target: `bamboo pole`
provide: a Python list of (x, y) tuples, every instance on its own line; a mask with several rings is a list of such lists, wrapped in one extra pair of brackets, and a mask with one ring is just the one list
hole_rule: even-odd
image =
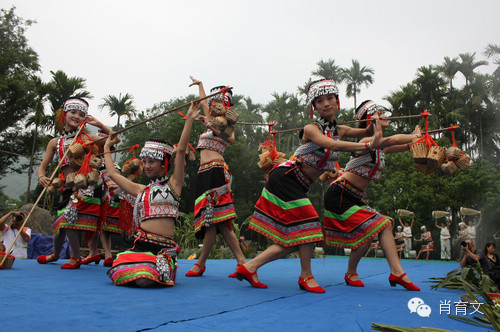
[[(48, 187), (49, 186), (45, 187), (44, 187), (42, 191), (33, 205), (33, 206), (29, 213), (25, 218), (21, 228), (22, 230), (26, 224), (40, 200), (43, 195), (46, 191)], [(51, 183), (55, 175), (59, 169), (62, 163), (66, 157), (69, 151), (67, 148), (63, 156), (54, 170), (50, 177), (50, 183)], [(11, 250), (20, 234), (20, 232), (18, 232), (8, 250), (6, 250), (6, 254), (8, 254)], [(85, 126), (81, 125), (78, 130), (75, 136), (76, 137), (78, 137), (80, 133), (84, 127)], [(5, 255), (0, 263), (0, 267), (2, 267), (7, 257), (7, 255)], [(70, 145), (70, 146), (77, 142), (74, 139), (73, 141)]]
[[(402, 116), (392, 117), (384, 118), (384, 120), (397, 120), (401, 119), (412, 118), (420, 117), (423, 115), (419, 114), (418, 115), (414, 115)], [(372, 121), (377, 120), (373, 118), (370, 119), (356, 120), (341, 123), (337, 125), (355, 124), (353, 123)], [(431, 115), (430, 113), (429, 115)]]

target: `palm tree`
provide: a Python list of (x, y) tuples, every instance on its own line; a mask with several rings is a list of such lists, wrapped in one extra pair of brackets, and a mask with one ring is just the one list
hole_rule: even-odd
[(321, 60), (317, 63), (318, 69), (314, 71), (312, 71), (312, 75), (318, 76), (322, 78), (327, 78), (332, 79), (338, 83), (341, 83), (343, 80), (343, 68), (342, 68), (335, 64), (335, 60), (333, 59), (329, 59), (325, 61)]
[(52, 79), (48, 84), (48, 99), (51, 103), (52, 111), (55, 113), (57, 109), (61, 108), (66, 100), (70, 97), (88, 98), (92, 98), (90, 92), (86, 91), (86, 79), (79, 77), (68, 77), (67, 74), (60, 70), (55, 72), (51, 71)]
[(374, 80), (372, 75), (374, 74), (374, 69), (365, 66), (361, 67), (358, 60), (352, 59), (352, 65), (349, 69), (342, 69), (344, 81), (347, 83), (346, 94), (347, 97), (354, 97), (354, 110), (357, 106), (357, 102), (356, 98), (358, 93), (360, 92), (360, 88), (363, 84), (367, 87), (372, 84)]
[(471, 80), (474, 75), (474, 70), (478, 67), (483, 65), (487, 65), (489, 63), (485, 60), (475, 61), (475, 52), (471, 54), (469, 53), (458, 54), (461, 60), (458, 71), (459, 71), (464, 75), (466, 82), (466, 86), (468, 86)]
[(99, 108), (102, 109), (106, 107), (109, 108), (109, 112), (110, 116), (118, 115), (117, 121), (116, 128), (117, 130), (120, 126), (120, 120), (121, 116), (127, 116), (130, 120), (133, 114), (135, 116), (135, 109), (133, 103), (133, 96), (127, 92), (124, 96), (120, 93), (119, 97), (113, 96), (114, 95), (109, 95), (103, 98), (104, 102), (103, 104), (99, 105)]
[(456, 74), (459, 70), (460, 64), (457, 57), (450, 59), (447, 55), (444, 59), (444, 63), (442, 65), (438, 66), (437, 67), (438, 71), (442, 73), (444, 77), (448, 80), (450, 89), (449, 87), (450, 96), (452, 95), (453, 87), (452, 82)]

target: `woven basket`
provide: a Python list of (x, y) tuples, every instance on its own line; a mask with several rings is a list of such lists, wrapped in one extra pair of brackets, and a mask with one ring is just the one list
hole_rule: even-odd
[(441, 166), (441, 165), (446, 159), (446, 150), (443, 148), (439, 146), (433, 146), (429, 149), (427, 157), (427, 165), (435, 169), (436, 169)]
[(124, 164), (121, 170), (121, 173), (124, 175), (128, 175), (132, 173), (132, 168), (129, 161), (128, 163)]
[(52, 182), (52, 186), (57, 189), (57, 188), (61, 187), (62, 183), (63, 184), (62, 180), (58, 177), (56, 178), (54, 178)]
[(423, 142), (418, 142), (420, 143), (413, 144), (411, 147), (411, 151), (414, 159), (425, 158), (427, 157), (428, 151), (427, 145)]
[[(269, 157), (267, 157), (263, 156), (259, 161), (257, 164), (263, 171), (267, 173), (272, 169), (274, 165), (273, 160)], [(259, 155), (261, 156), (263, 155)]]
[(455, 173), (458, 169), (457, 165), (452, 161), (447, 161), (441, 165), (441, 170), (446, 173), (451, 174)]
[(227, 119), (228, 123), (234, 125), (237, 121), (239, 116), (237, 112), (232, 109), (228, 109), (225, 114), (225, 118)]
[(481, 213), (481, 211), (469, 208), (461, 207), (460, 208), (460, 214), (470, 216), (476, 215)]
[(7, 256), (7, 257), (2, 265), (0, 265), (0, 269), (8, 269), (12, 268), (13, 265), (15, 260), (15, 257), (9, 254), (3, 253), (5, 252), (0, 252), (0, 263), (4, 258), (6, 254)]
[(70, 164), (69, 164), (72, 168), (77, 169), (78, 169), (83, 166), (84, 160), (83, 158), (73, 158), (75, 159), (71, 159)]
[(258, 152), (261, 153), (267, 152), (273, 150), (273, 146), (269, 145), (271, 144), (262, 143), (259, 145)]
[(398, 209), (397, 212), (399, 216), (407, 216), (414, 215), (414, 212), (408, 210), (402, 209)]
[(450, 212), (445, 211), (441, 211), (437, 210), (436, 211), (432, 211), (432, 217), (435, 219), (443, 218), (444, 217), (450, 215)]
[(50, 195), (55, 195), (57, 191), (57, 190), (58, 189), (53, 186), (49, 186), (47, 189), (47, 193)]
[(90, 153), (95, 155), (96, 154), (99, 152), (99, 148), (94, 144), (89, 144), (93, 141), (88, 140), (84, 140), (84, 143), (88, 145), (83, 146), (86, 154)]
[(93, 185), (97, 183), (98, 183), (100, 175), (99, 172), (94, 170), (94, 171), (89, 172), (89, 174), (87, 176), (87, 180), (89, 185)]
[(134, 158), (129, 161), (128, 165), (130, 165), (132, 171), (134, 171), (140, 168), (141, 167), (141, 163), (139, 159), (138, 158)]
[(211, 115), (216, 117), (217, 116), (223, 115), (225, 114), (227, 110), (226, 109), (221, 102), (212, 102), (212, 104), (210, 108), (210, 113)]
[(462, 152), (459, 148), (453, 146), (446, 149), (446, 157), (449, 159), (458, 159), (460, 156)]
[(465, 154), (464, 153), (456, 162), (456, 163), (459, 169), (464, 170), (470, 167), (470, 160), (471, 160), (469, 155)]
[(97, 169), (101, 167), (102, 163), (102, 159), (96, 156), (92, 156), (90, 160), (89, 161), (89, 165)]
[(210, 126), (215, 129), (221, 131), (225, 129), (228, 124), (227, 120), (224, 117), (218, 116), (216, 117), (210, 121)]
[(66, 174), (66, 186), (71, 187), (75, 186), (74, 185), (75, 179), (75, 173), (73, 172)]
[(231, 136), (234, 132), (234, 126), (230, 124), (228, 124), (223, 130), (223, 131), (226, 135)]
[[(428, 163), (423, 164), (415, 162), (414, 162), (414, 166), (417, 170), (418, 171), (425, 175), (428, 175), (433, 173), (436, 169), (428, 165), (426, 164)], [(415, 159), (413, 160), (415, 161)]]
[(78, 188), (82, 189), (87, 187), (87, 180), (86, 176), (80, 173), (79, 173), (75, 175), (75, 177), (74, 184), (76, 188)]
[(76, 159), (82, 157), (85, 153), (85, 151), (83, 145), (79, 143), (75, 143), (69, 146), (67, 156), (72, 159)]

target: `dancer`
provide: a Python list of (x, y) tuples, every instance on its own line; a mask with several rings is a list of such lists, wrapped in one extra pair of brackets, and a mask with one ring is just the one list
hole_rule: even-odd
[(399, 259), (401, 259), (402, 253), (405, 249), (405, 245), (403, 236), (402, 227), (401, 225), (398, 225), (396, 229), (396, 233), (395, 234), (394, 239), (396, 242), (396, 251), (397, 249)]
[(433, 251), (434, 247), (431, 232), (427, 230), (426, 226), (424, 225), (420, 227), (422, 232), (420, 238), (415, 241), (422, 242), (424, 242), (415, 260), (418, 260), (420, 256), (423, 252), (426, 252), (426, 261), (428, 261), (429, 257), (429, 253)]
[[(53, 253), (49, 255), (42, 255), (37, 258), (38, 263), (43, 264), (58, 261), (66, 236), (68, 239), (71, 250), (71, 258), (67, 263), (61, 266), (62, 269), (74, 269), (79, 268), (81, 263), (79, 231), (85, 231), (87, 236), (97, 231), (100, 212), (100, 207), (102, 192), (101, 183), (99, 182), (94, 185), (90, 185), (86, 188), (73, 191), (73, 186), (66, 183), (63, 194), (63, 201), (58, 207), (58, 216), (54, 222)], [(50, 185), (50, 179), (44, 175), (55, 154), (60, 163), (66, 151), (66, 147), (72, 143), (79, 127), (85, 121), (89, 124), (101, 129), (107, 134), (111, 131), (99, 121), (87, 113), (89, 105), (84, 99), (72, 97), (65, 102), (63, 107), (56, 116), (56, 128), (61, 132), (60, 136), (49, 141), (43, 159), (37, 172), (38, 182), (41, 186), (46, 187)], [(61, 171), (66, 179), (70, 173), (78, 171), (81, 165), (74, 163), (75, 159), (66, 157), (61, 164)], [(93, 135), (87, 135), (93, 141), (97, 141), (100, 137)], [(76, 212), (74, 201), (76, 201)], [(105, 143), (102, 141), (97, 144)]]
[[(209, 99), (207, 104), (204, 100), (201, 104), (205, 115), (200, 117), (207, 130), (200, 135), (197, 148), (200, 152), (200, 165), (196, 181), (195, 222), (195, 237), (203, 240), (202, 251), (196, 263), (185, 275), (189, 277), (195, 277), (202, 276), (206, 269), (206, 262), (215, 243), (217, 233), (221, 233), (237, 261), (237, 267), (245, 263), (246, 259), (241, 250), (236, 236), (232, 228), (232, 223), (236, 216), (233, 201), (233, 194), (231, 190), (232, 177), (224, 160), (223, 155), (227, 146), (235, 140), (234, 132), (230, 135), (213, 127), (212, 122), (214, 116), (211, 110), (216, 109), (230, 108), (233, 93), (228, 90)], [(200, 98), (205, 97), (205, 91), (202, 82), (191, 77), (192, 82), (190, 86), (198, 85)], [(210, 94), (223, 90), (223, 85), (211, 89)], [(236, 278), (236, 271), (227, 277)]]
[(459, 259), (458, 257), (457, 262), (461, 262), (464, 254), (463, 246), (463, 242), (466, 241), (470, 240), (470, 238), (468, 234), (468, 229), (466, 223), (462, 221), (458, 223), (459, 229), (459, 233), (457, 238), (457, 242), (459, 254)]
[[(357, 273), (357, 265), (370, 245), (373, 238), (378, 235), (381, 247), (388, 261), (391, 273), (389, 279), (391, 286), (399, 284), (409, 290), (418, 291), (418, 287), (413, 284), (402, 268), (397, 252), (392, 230), (392, 224), (389, 218), (382, 215), (367, 205), (363, 198), (371, 180), (379, 180), (385, 165), (385, 153), (394, 153), (408, 150), (413, 139), (420, 137), (422, 133), (418, 125), (412, 134), (399, 134), (384, 138), (380, 144), (373, 144), (379, 148), (359, 150), (345, 166), (343, 174), (336, 180), (332, 182), (325, 195), (325, 210), (324, 217), (325, 239), (326, 245), (343, 248), (351, 248), (348, 266), (344, 279), (347, 285), (359, 287), (364, 286)], [(355, 111), (355, 120), (365, 120), (375, 118), (383, 130), (389, 126), (385, 116), (386, 109), (382, 106), (378, 105), (371, 101), (365, 101)], [(360, 143), (370, 148), (371, 138), (363, 138)], [(366, 122), (362, 121), (359, 126), (362, 128), (366, 126)]]
[(372, 250), (374, 251), (374, 258), (377, 258), (377, 252), (381, 247), (380, 248), (380, 243), (377, 236), (372, 239), (372, 241), (369, 248), (364, 256), (365, 257), (367, 257)]
[(414, 222), (415, 215), (413, 213), (411, 224), (405, 221), (406, 222), (402, 223), (401, 216), (399, 216), (399, 220), (401, 225), (403, 228), (403, 238), (405, 247), (404, 250), (404, 254), (405, 258), (410, 258), (410, 253), (412, 249), (412, 229)]
[(144, 170), (150, 181), (148, 186), (135, 183), (118, 173), (111, 158), (110, 149), (117, 141), (116, 135), (110, 135), (104, 147), (106, 169), (109, 177), (121, 188), (129, 194), (137, 197), (134, 208), (134, 218), (137, 228), (132, 238), (125, 243), (128, 250), (119, 253), (107, 273), (115, 285), (125, 285), (142, 287), (167, 286), (174, 286), (176, 277), (178, 246), (173, 238), (175, 221), (178, 217), (181, 191), (184, 183), (185, 155), (193, 122), (198, 112), (199, 102), (192, 103), (188, 111), (185, 124), (179, 140), (173, 171), (171, 177), (167, 176), (170, 160), (174, 149), (172, 145), (164, 141), (158, 140), (148, 140), (142, 149), (140, 155), (144, 166)]
[[(481, 223), (482, 219), (482, 214), (480, 211), (479, 220), (477, 224), (474, 224), (473, 220), (471, 219), (468, 220), (467, 227), (467, 234), (473, 243), (476, 248), (477, 246), (476, 240), (477, 230), (478, 228)], [(461, 221), (465, 223), (464, 217), (465, 216), (461, 215)]]
[(441, 260), (450, 260), (451, 258), (451, 235), (449, 229), (449, 223), (447, 219), (446, 222), (442, 222), (439, 226), (436, 218), (435, 222), (435, 226), (440, 229), (440, 240), (441, 252), (440, 256)]
[[(275, 167), (269, 174), (267, 182), (255, 206), (255, 210), (250, 222), (249, 228), (271, 239), (274, 243), (255, 258), (238, 268), (238, 280), (246, 279), (255, 288), (268, 288), (258, 280), (257, 270), (263, 265), (298, 250), (300, 255), (301, 271), (298, 282), (300, 288), (310, 292), (325, 293), (314, 278), (311, 267), (311, 261), (315, 243), (323, 241), (323, 234), (319, 217), (307, 195), (311, 185), (324, 171), (334, 171), (340, 152), (345, 151), (370, 150), (379, 145), (382, 137), (380, 126), (376, 124), (365, 129), (353, 128), (336, 124), (335, 118), (336, 112), (340, 109), (339, 105), (338, 90), (333, 80), (325, 79), (311, 83), (308, 89), (308, 103), (311, 107), (311, 111), (316, 110), (319, 115), (318, 120), (305, 126), (300, 135), (303, 144), (296, 150), (292, 159)], [(341, 137), (363, 137), (374, 134), (371, 144), (341, 141)]]

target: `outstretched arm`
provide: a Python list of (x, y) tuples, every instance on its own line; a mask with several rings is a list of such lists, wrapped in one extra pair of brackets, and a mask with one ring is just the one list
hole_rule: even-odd
[(410, 227), (411, 229), (413, 227), (415, 216), (414, 212), (412, 216), (412, 221)]
[[(199, 97), (202, 98), (206, 97), (206, 93), (204, 89), (204, 87), (202, 81), (196, 79), (192, 76), (190, 76), (190, 78), (192, 81), (192, 83), (188, 86), (190, 87), (194, 85), (198, 85), (199, 91)], [(205, 115), (205, 116), (209, 116), (209, 106), (207, 101), (206, 99), (202, 101), (201, 102), (201, 106)]]
[(186, 121), (177, 146), (176, 150), (176, 154), (174, 168), (173, 173), (170, 179), (170, 183), (173, 189), (178, 196), (180, 196), (184, 182), (184, 172), (186, 160), (185, 159), (186, 151), (188, 144), (194, 119), (198, 116), (198, 112), (200, 104), (200, 102), (194, 103), (192, 101), (186, 117)]
[(9, 217), (14, 214), (14, 211), (10, 211), (10, 212), (0, 218), (0, 230), (1, 232), (4, 228), (4, 226)]
[(104, 157), (106, 170), (109, 177), (121, 188), (128, 193), (134, 196), (134, 197), (144, 190), (145, 186), (141, 184), (136, 183), (119, 174), (115, 167), (114, 163), (111, 157), (111, 146), (117, 144), (120, 140), (116, 134), (110, 133), (104, 145)]
[(478, 223), (475, 225), (476, 228), (479, 227), (480, 224), (482, 220), (482, 213), (481, 211)]

